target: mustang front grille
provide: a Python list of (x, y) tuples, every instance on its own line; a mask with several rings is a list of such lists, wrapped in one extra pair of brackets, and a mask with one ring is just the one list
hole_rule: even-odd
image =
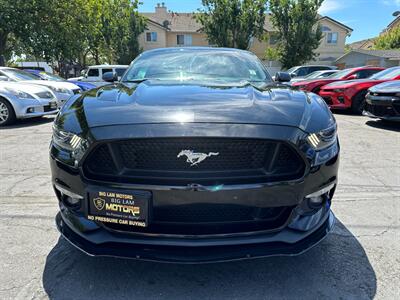
[(258, 139), (220, 138), (183, 138), (156, 138), (115, 141), (100, 144), (89, 154), (84, 163), (84, 173), (87, 178), (95, 180), (128, 183), (169, 184), (173, 185), (192, 184), (212, 185), (217, 184), (237, 184), (255, 183), (298, 179), (304, 174), (305, 164), (303, 160), (289, 144), (282, 142)]

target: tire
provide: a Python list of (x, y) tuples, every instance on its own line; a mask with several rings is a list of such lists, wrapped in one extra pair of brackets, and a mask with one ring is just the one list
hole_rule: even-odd
[(353, 97), (351, 107), (351, 109), (354, 114), (361, 115), (365, 106), (366, 101), (365, 98), (366, 94), (367, 96), (367, 92), (366, 90), (364, 91), (360, 91), (357, 95)]
[(13, 108), (9, 102), (3, 98), (0, 98), (0, 126), (4, 126), (12, 124), (16, 121), (16, 116)]

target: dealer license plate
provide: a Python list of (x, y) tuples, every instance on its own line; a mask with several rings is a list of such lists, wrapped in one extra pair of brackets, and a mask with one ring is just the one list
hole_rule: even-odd
[(149, 204), (151, 197), (151, 193), (144, 191), (127, 192), (104, 190), (99, 191), (89, 191), (89, 204), (88, 219), (104, 223), (110, 223), (142, 227), (148, 226)]

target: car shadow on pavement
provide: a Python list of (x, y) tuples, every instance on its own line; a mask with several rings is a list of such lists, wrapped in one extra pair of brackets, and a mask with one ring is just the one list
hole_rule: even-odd
[(52, 122), (54, 121), (55, 116), (48, 116), (44, 117), (41, 117), (24, 119), (16, 120), (16, 122), (15, 123), (11, 125), (5, 126), (0, 127), (0, 130), (6, 130), (18, 128), (23, 128), (27, 127), (36, 126)]
[(400, 132), (400, 122), (393, 122), (382, 120), (370, 120), (366, 122), (366, 125), (376, 128), (381, 129), (398, 132)]
[(361, 244), (343, 224), (337, 221), (334, 231), (321, 243), (307, 252), (297, 257), (273, 257), (262, 259), (210, 264), (194, 265), (167, 264), (101, 257), (90, 257), (77, 250), (61, 237), (47, 257), (42, 280), (44, 288), (50, 299), (119, 299), (123, 298), (136, 299), (277, 299), (373, 299), (376, 292), (376, 275)]

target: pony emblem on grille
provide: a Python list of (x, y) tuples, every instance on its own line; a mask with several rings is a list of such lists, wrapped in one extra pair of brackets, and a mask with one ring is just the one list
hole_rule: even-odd
[(203, 161), (207, 158), (211, 156), (215, 156), (219, 155), (219, 152), (209, 152), (208, 154), (206, 153), (197, 153), (192, 150), (183, 150), (177, 155), (177, 159), (178, 158), (182, 156), (186, 156), (187, 158), (186, 162), (192, 164), (189, 166), (194, 166), (199, 164), (199, 163)]

